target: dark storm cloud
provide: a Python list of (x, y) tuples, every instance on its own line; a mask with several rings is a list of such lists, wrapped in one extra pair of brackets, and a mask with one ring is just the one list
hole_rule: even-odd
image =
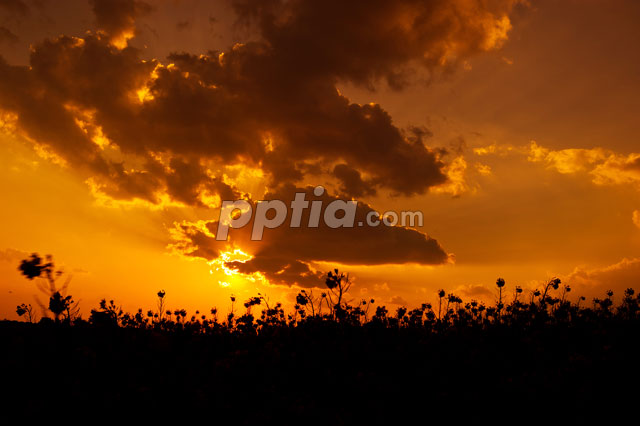
[[(127, 46), (126, 39), (135, 26), (135, 18), (151, 9), (147, 3), (129, 0), (91, 0), (99, 28), (104, 32), (79, 39), (64, 36), (35, 45), (30, 67), (13, 67), (3, 62), (0, 66), (0, 108), (17, 113), (21, 132), (96, 179), (109, 196), (157, 201), (159, 191), (187, 203), (199, 204), (198, 192), (207, 187), (219, 187), (214, 177), (220, 170), (205, 170), (203, 163), (244, 164), (264, 170), (272, 187), (301, 180), (310, 170), (338, 180), (346, 196), (363, 196), (382, 190), (405, 195), (420, 194), (446, 181), (439, 152), (428, 148), (421, 137), (407, 137), (379, 104), (354, 104), (336, 90), (338, 80), (370, 85), (382, 78), (398, 88), (412, 66), (424, 66), (429, 70), (444, 69), (477, 52), (498, 46), (506, 34), (511, 1), (353, 2), (276, 1), (235, 3), (240, 21), (259, 31), (258, 39), (222, 52), (210, 52), (205, 55), (174, 54), (168, 59), (176, 65), (161, 67), (157, 61), (142, 61), (137, 50)], [(123, 155), (135, 156), (135, 161), (116, 160), (93, 142), (99, 129)], [(175, 161), (174, 168), (157, 160), (159, 151)], [(149, 95), (137, 99), (138, 90), (145, 89)], [(86, 120), (85, 129), (77, 124)]]
[(321, 2), (312, 0), (238, 0), (233, 2), (241, 22), (256, 28), (278, 57), (279, 62), (295, 65), (296, 71), (308, 76), (330, 76), (370, 86), (382, 77), (393, 87), (400, 88), (405, 85), (410, 64), (424, 65), (431, 70), (444, 66), (451, 66), (475, 53), (495, 47), (503, 41), (509, 28), (508, 14), (516, 1), (510, 0), (470, 1), (462, 0), (406, 0), (398, 1), (376, 0), (326, 0)]
[[(250, 222), (244, 227), (230, 230), (228, 241), (217, 241), (214, 237), (218, 228), (217, 220), (204, 223), (184, 223), (178, 226), (174, 235), (175, 241), (174, 248), (185, 255), (212, 260), (218, 258), (220, 254), (234, 247), (254, 247), (252, 259), (246, 262), (228, 261), (226, 266), (245, 274), (260, 273), (272, 283), (310, 287), (322, 285), (322, 273), (313, 271), (310, 264), (314, 262), (338, 262), (342, 264), (367, 265), (417, 263), (422, 264), (439, 264), (447, 262), (449, 257), (437, 241), (416, 230), (402, 227), (389, 227), (382, 225), (376, 227), (358, 226), (358, 222), (366, 223), (367, 214), (373, 210), (365, 203), (358, 203), (354, 228), (330, 228), (321, 219), (319, 228), (305, 226), (309, 221), (309, 208), (302, 215), (301, 227), (290, 228), (291, 210), (283, 225), (272, 229), (265, 229), (262, 242), (250, 242), (255, 214)], [(326, 193), (319, 197), (314, 196), (312, 187), (301, 189), (288, 185), (265, 196), (265, 200), (283, 200), (288, 206), (298, 192), (304, 192), (307, 201), (322, 200), (323, 212), (326, 206), (337, 198)]]
[[(437, 154), (423, 144), (407, 140), (399, 129), (393, 125), (391, 116), (378, 105), (370, 104), (362, 105), (351, 103), (335, 89), (335, 83), (332, 79), (308, 76), (274, 58), (272, 50), (259, 42), (235, 47), (221, 57), (199, 57), (183, 54), (169, 57), (181, 71), (186, 71), (208, 87), (216, 87), (208, 97), (200, 98), (198, 94), (208, 89), (192, 88), (193, 99), (178, 106), (173, 102), (162, 107), (180, 109), (180, 113), (192, 117), (207, 114), (201, 110), (204, 105), (211, 111), (220, 111), (209, 122), (224, 125), (215, 132), (236, 143), (222, 146), (224, 159), (241, 156), (262, 164), (262, 168), (270, 174), (273, 185), (302, 178), (305, 165), (307, 160), (320, 160), (326, 167), (327, 174), (333, 174), (333, 163), (346, 162), (353, 169), (370, 176), (365, 193), (373, 193), (375, 188), (382, 188), (407, 195), (425, 192), (429, 187), (446, 182)], [(167, 83), (162, 78), (157, 80), (154, 89), (161, 99), (166, 92), (165, 85), (176, 86), (174, 82)], [(273, 150), (265, 149), (264, 140), (267, 136), (272, 140)], [(201, 145), (207, 141), (201, 140), (194, 143)], [(209, 147), (217, 146), (213, 140)]]
[[(135, 32), (135, 18), (151, 10), (148, 4), (138, 1), (91, 0), (99, 31), (79, 38), (62, 36), (33, 45), (29, 66), (12, 66), (0, 58), (0, 110), (15, 114), (17, 132), (58, 158), (90, 182), (93, 188), (115, 200), (175, 201), (194, 206), (206, 205), (204, 199), (216, 194), (225, 199), (239, 198), (241, 188), (234, 188), (224, 176), (225, 166), (245, 166), (260, 169), (268, 181), (270, 196), (290, 197), (299, 182), (311, 176), (319, 183), (338, 183), (338, 190), (346, 197), (367, 196), (382, 192), (412, 196), (447, 182), (442, 150), (427, 146), (428, 130), (416, 128), (404, 133), (379, 104), (355, 104), (337, 90), (337, 83), (346, 82), (372, 87), (381, 80), (400, 90), (410, 79), (411, 70), (427, 70), (430, 74), (449, 70), (473, 54), (497, 47), (506, 38), (512, 1), (338, 1), (236, 2), (239, 21), (257, 33), (253, 39), (222, 52), (214, 51), (199, 55), (175, 52), (164, 61), (140, 59), (140, 51), (128, 45), (128, 40)], [(323, 261), (356, 264), (417, 263), (438, 265), (449, 258), (438, 242), (413, 229), (380, 227), (345, 229), (275, 229), (257, 246), (253, 260), (231, 265), (246, 273), (260, 272), (272, 282), (316, 286), (320, 277), (310, 269), (310, 263)], [(178, 229), (181, 238), (176, 247), (185, 254), (213, 260), (222, 250), (207, 228), (185, 223)], [(358, 209), (359, 219), (371, 208), (362, 203)], [(242, 247), (242, 231), (232, 241)]]
[(375, 195), (375, 190), (368, 183), (363, 180), (359, 171), (352, 168), (345, 164), (339, 164), (334, 167), (333, 174), (341, 183), (340, 189), (342, 193), (351, 195), (355, 197), (359, 197), (371, 195)]
[[(228, 195), (237, 193), (218, 179), (209, 177), (194, 156), (175, 156), (166, 167), (150, 154), (148, 147), (137, 143), (136, 139), (141, 133), (135, 129), (135, 121), (145, 122), (136, 117), (142, 113), (132, 102), (136, 90), (148, 77), (157, 63), (140, 61), (134, 49), (116, 49), (100, 37), (90, 35), (82, 39), (66, 37), (46, 41), (35, 47), (31, 57), (31, 68), (11, 66), (0, 61), (0, 102), (4, 108), (17, 113), (19, 128), (34, 140), (46, 146), (76, 169), (94, 180), (107, 195), (117, 199), (130, 200), (136, 198), (155, 203), (159, 201), (158, 192), (165, 192), (173, 199), (187, 204), (200, 205), (198, 194), (202, 189)], [(135, 156), (140, 165), (134, 170), (121, 160), (109, 158), (93, 140), (96, 130), (93, 125), (103, 125), (106, 135), (111, 136), (123, 153)], [(89, 129), (83, 129), (78, 124), (84, 113), (91, 115), (95, 123), (88, 123)], [(119, 137), (119, 132), (127, 132), (126, 136)]]

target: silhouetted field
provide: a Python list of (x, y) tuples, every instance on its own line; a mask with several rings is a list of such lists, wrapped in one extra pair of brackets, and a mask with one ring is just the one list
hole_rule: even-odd
[[(629, 288), (618, 306), (613, 306), (611, 291), (601, 300), (568, 302), (569, 288), (556, 279), (526, 297), (517, 289), (508, 304), (503, 297), (504, 280), (497, 280), (498, 300), (493, 307), (438, 292), (436, 304), (425, 304), (411, 311), (401, 308), (392, 314), (382, 306), (369, 313), (373, 300), (362, 301), (355, 306), (343, 302), (349, 285), (348, 278), (337, 271), (328, 274), (326, 292), (316, 297), (310, 292), (300, 291), (293, 312), (287, 314), (280, 303), (272, 305), (261, 294), (235, 306), (220, 319), (217, 310), (189, 315), (185, 310), (166, 311), (164, 291), (159, 292), (156, 311), (125, 313), (113, 302), (103, 301), (86, 321), (73, 315), (71, 297), (52, 294), (50, 307), (60, 312), (38, 322), (0, 322), (1, 360), (5, 385), (11, 388), (7, 406), (24, 410), (61, 410), (79, 407), (107, 414), (126, 409), (162, 413), (169, 410), (210, 413), (212, 419), (234, 418), (233, 423), (250, 424), (261, 422), (344, 424), (388, 421), (396, 422), (413, 413), (422, 424), (431, 418), (467, 416), (477, 419), (515, 415), (529, 419), (558, 419), (559, 414), (575, 420), (628, 410), (637, 402), (640, 317), (640, 298)], [(24, 305), (17, 310), (25, 317), (33, 313)]]

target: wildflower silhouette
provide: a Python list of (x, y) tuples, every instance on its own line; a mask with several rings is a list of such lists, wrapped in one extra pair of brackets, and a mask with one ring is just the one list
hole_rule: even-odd
[[(54, 316), (55, 321), (59, 323), (61, 315), (65, 315), (66, 322), (71, 322), (79, 313), (79, 302), (74, 302), (71, 296), (64, 294), (68, 287), (71, 277), (67, 277), (63, 285), (59, 289), (57, 281), (63, 276), (64, 272), (56, 269), (51, 255), (45, 256), (46, 264), (43, 260), (37, 253), (33, 253), (30, 258), (22, 260), (18, 268), (25, 277), (30, 280), (37, 278), (42, 278), (44, 282), (37, 282), (37, 288), (41, 291), (49, 296), (48, 306), (45, 308), (44, 304), (40, 303), (44, 312), (47, 308)], [(18, 313), (22, 312), (21, 308)], [(31, 313), (29, 318), (32, 318)]]
[[(415, 307), (399, 306), (392, 311), (373, 299), (347, 300), (352, 283), (348, 275), (334, 269), (325, 275), (325, 288), (317, 295), (310, 289), (297, 290), (292, 310), (260, 293), (242, 300), (231, 294), (227, 313), (215, 308), (191, 312), (168, 304), (165, 290), (150, 295), (150, 309), (125, 312), (114, 300), (102, 299), (87, 320), (67, 314), (72, 298), (62, 293), (52, 294), (47, 311), (74, 321), (58, 321), (52, 330), (43, 319), (36, 325), (30, 305), (19, 305), (16, 310), (25, 323), (4, 323), (0, 328), (7, 343), (3, 356), (9, 366), (6, 376), (18, 394), (28, 394), (32, 387), (54, 382), (60, 395), (104, 412), (125, 404), (148, 403), (162, 413), (169, 395), (174, 406), (242, 413), (244, 425), (278, 421), (283, 414), (292, 418), (312, 418), (320, 407), (333, 407), (323, 412), (323, 421), (339, 424), (394, 420), (400, 411), (424, 416), (424, 407), (452, 414), (462, 406), (478, 411), (500, 400), (502, 411), (545, 406), (556, 400), (576, 419), (597, 403), (623, 401), (633, 395), (622, 391), (640, 378), (633, 366), (640, 355), (640, 298), (633, 289), (626, 289), (618, 306), (610, 290), (589, 304), (568, 285), (555, 278), (530, 291), (496, 279), (497, 298), (491, 305), (441, 290), (432, 295), (438, 304), (426, 301)], [(25, 276), (34, 280), (56, 274), (52, 259), (32, 256), (19, 265)], [(35, 405), (52, 409), (62, 405), (56, 395), (47, 398), (31, 395)], [(350, 397), (347, 403), (335, 405), (336, 390)], [(41, 359), (56, 360), (55, 368), (46, 366)], [(26, 327), (14, 332), (15, 324)]]
[(31, 323), (35, 322), (36, 318), (33, 308), (31, 304), (24, 304), (24, 303), (16, 307), (16, 312), (20, 317), (25, 316), (27, 321)]
[(338, 318), (343, 318), (345, 310), (343, 304), (343, 297), (349, 290), (352, 284), (348, 275), (341, 273), (337, 268), (333, 271), (329, 271), (325, 280), (326, 287), (329, 289), (326, 299), (331, 313)]

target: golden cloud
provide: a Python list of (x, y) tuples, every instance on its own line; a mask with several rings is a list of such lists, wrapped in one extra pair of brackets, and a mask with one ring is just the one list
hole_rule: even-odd
[(473, 149), (474, 154), (479, 156), (496, 155), (502, 156), (513, 155), (526, 156), (527, 161), (542, 164), (546, 167), (562, 174), (574, 174), (583, 173), (589, 177), (595, 185), (609, 185), (632, 184), (640, 187), (640, 153), (620, 154), (608, 149), (598, 147), (590, 149), (571, 149), (553, 150), (540, 145), (536, 141), (532, 141), (528, 146), (497, 145), (493, 144)]
[(563, 282), (570, 285), (576, 295), (591, 298), (596, 297), (603, 298), (607, 290), (612, 290), (616, 295), (621, 296), (627, 288), (632, 288), (636, 287), (640, 281), (640, 259), (636, 258), (624, 258), (618, 263), (608, 266), (600, 268), (577, 268), (570, 274), (563, 278)]

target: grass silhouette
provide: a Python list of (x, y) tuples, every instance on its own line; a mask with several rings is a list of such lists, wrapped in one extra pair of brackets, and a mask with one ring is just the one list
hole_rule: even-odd
[[(237, 308), (234, 295), (227, 315), (221, 318), (217, 309), (189, 314), (185, 309), (167, 309), (165, 290), (157, 293), (157, 311), (124, 312), (114, 301), (102, 300), (86, 320), (52, 304), (48, 308), (55, 319), (43, 318), (35, 324), (32, 311), (22, 304), (16, 312), (25, 317), (25, 322), (3, 321), (0, 327), (0, 338), (7, 349), (0, 355), (7, 383), (13, 383), (12, 406), (24, 409), (56, 409), (70, 402), (97, 410), (142, 409), (166, 410), (168, 406), (185, 410), (216, 412), (219, 419), (232, 415), (234, 423), (253, 424), (258, 422), (315, 423), (319, 415), (323, 423), (339, 424), (390, 421), (399, 422), (405, 415), (423, 420), (445, 414), (450, 420), (462, 412), (525, 416), (542, 420), (557, 419), (560, 413), (574, 421), (594, 417), (593, 408), (635, 403), (637, 397), (640, 318), (640, 295), (627, 288), (619, 305), (614, 306), (611, 290), (588, 306), (583, 297), (569, 302), (570, 287), (554, 278), (528, 296), (517, 286), (512, 300), (505, 300), (506, 281), (497, 279), (498, 297), (494, 305), (464, 300), (440, 289), (436, 306), (426, 302), (412, 311), (400, 306), (393, 314), (384, 306), (373, 307), (376, 300), (344, 301), (350, 285), (349, 277), (337, 270), (327, 273), (325, 292), (315, 296), (311, 290), (300, 290), (291, 313), (261, 294), (243, 301), (244, 310)], [(22, 272), (31, 279), (54, 269), (50, 257), (46, 264), (33, 255)], [(54, 386), (56, 393), (34, 394), (33, 387)]]

